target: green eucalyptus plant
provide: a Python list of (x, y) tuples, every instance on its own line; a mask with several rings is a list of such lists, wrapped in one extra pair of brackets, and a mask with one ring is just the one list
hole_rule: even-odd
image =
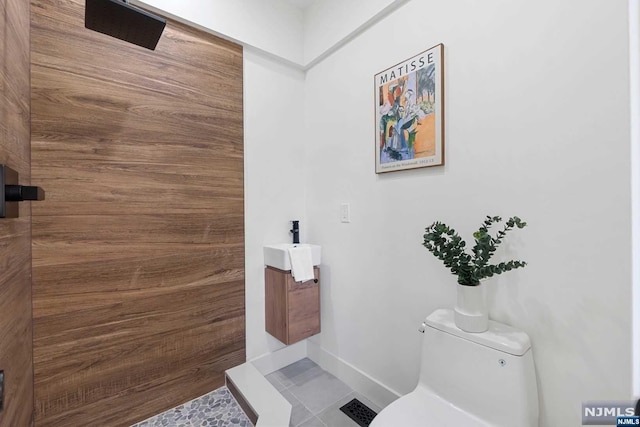
[(489, 234), (489, 228), (502, 220), (499, 216), (487, 216), (482, 225), (473, 235), (475, 242), (471, 255), (465, 250), (466, 244), (454, 229), (438, 221), (426, 228), (423, 245), (435, 256), (444, 262), (445, 266), (450, 269), (453, 274), (458, 276), (458, 284), (468, 286), (476, 286), (480, 284), (479, 280), (508, 271), (525, 266), (527, 262), (516, 260), (489, 265), (489, 261), (507, 233), (515, 227), (521, 229), (528, 225), (515, 215), (506, 221), (503, 229), (498, 231), (494, 237)]

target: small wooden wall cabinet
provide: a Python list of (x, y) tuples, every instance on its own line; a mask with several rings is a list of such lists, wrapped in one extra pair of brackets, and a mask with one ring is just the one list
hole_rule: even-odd
[(265, 309), (266, 331), (287, 345), (292, 344), (320, 332), (320, 292), (319, 267), (314, 267), (315, 280), (303, 282), (295, 282), (290, 271), (285, 271), (267, 266), (265, 270)]

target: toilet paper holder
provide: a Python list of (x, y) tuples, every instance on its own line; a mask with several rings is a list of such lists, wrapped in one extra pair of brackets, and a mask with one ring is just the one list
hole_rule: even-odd
[(22, 201), (39, 201), (45, 199), (45, 191), (40, 187), (19, 185), (19, 173), (3, 164), (0, 164), (0, 218), (17, 218), (19, 215), (18, 203)]

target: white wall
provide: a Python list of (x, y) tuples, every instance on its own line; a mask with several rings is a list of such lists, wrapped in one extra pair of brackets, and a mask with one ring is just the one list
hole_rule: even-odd
[(407, 0), (351, 0), (347, 1), (341, 0), (315, 0), (304, 11), (304, 63), (309, 64), (348, 37), (361, 26), (378, 15), (398, 4), (405, 2)]
[[(415, 331), (424, 317), (437, 307), (452, 307), (455, 301), (455, 279), (421, 244), (424, 228), (435, 220), (444, 220), (468, 238), (486, 214), (520, 215), (530, 226), (511, 235), (497, 258), (520, 258), (530, 262), (527, 267), (490, 280), (491, 317), (527, 331), (531, 335), (539, 382), (542, 426), (580, 425), (580, 401), (603, 399), (629, 399), (631, 390), (631, 296), (629, 94), (627, 1), (618, 0), (460, 1), (412, 0), (309, 71), (305, 83), (305, 103), (307, 159), (307, 218), (310, 240), (323, 245), (322, 334), (311, 340), (400, 393), (410, 392), (417, 379), (421, 335)], [(373, 74), (441, 42), (445, 43), (446, 107), (446, 166), (374, 175)], [(352, 223), (339, 223), (339, 203), (351, 203)]]
[(305, 210), (305, 158), (304, 154), (306, 137), (303, 112), (304, 74), (300, 71), (278, 63), (250, 49), (245, 48), (244, 56), (245, 184), (245, 257), (246, 326), (247, 360), (283, 347), (282, 343), (265, 332), (264, 307), (264, 268), (262, 247), (266, 244), (282, 243), (291, 241), (289, 220), (301, 220), (301, 241), (306, 241), (307, 225)]

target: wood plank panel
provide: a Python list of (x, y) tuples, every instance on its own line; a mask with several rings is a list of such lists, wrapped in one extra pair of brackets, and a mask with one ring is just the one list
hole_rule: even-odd
[(225, 370), (245, 361), (242, 51), (239, 46), (170, 21), (154, 52), (84, 29), (84, 0), (31, 0), (32, 51), (32, 174), (47, 191), (47, 200), (33, 207), (33, 284), (35, 404), (37, 426), (126, 426), (222, 386)]
[[(0, 219), (0, 308), (0, 369), (5, 373), (4, 408), (0, 412), (0, 427), (21, 427), (33, 425), (34, 404), (33, 393), (31, 278), (31, 216), (29, 203), (20, 205), (20, 217)], [(19, 172), (21, 184), (30, 184), (30, 61), (29, 4), (21, 0), (3, 0), (0, 4), (0, 161)]]
[(320, 321), (320, 269), (314, 266), (314, 274), (315, 280), (310, 280), (302, 283), (294, 281), (292, 276), (287, 276), (288, 296), (288, 322), (289, 326), (287, 343), (291, 344), (319, 333), (321, 328)]
[(278, 339), (282, 342), (286, 343), (288, 339), (288, 304), (286, 278), (286, 272), (270, 267), (265, 267), (265, 328), (267, 332)]
[(281, 341), (286, 344), (292, 344), (320, 332), (320, 272), (318, 267), (314, 267), (314, 279), (303, 282), (295, 282), (290, 271), (286, 271), (271, 267), (265, 267), (265, 323), (266, 331)]

